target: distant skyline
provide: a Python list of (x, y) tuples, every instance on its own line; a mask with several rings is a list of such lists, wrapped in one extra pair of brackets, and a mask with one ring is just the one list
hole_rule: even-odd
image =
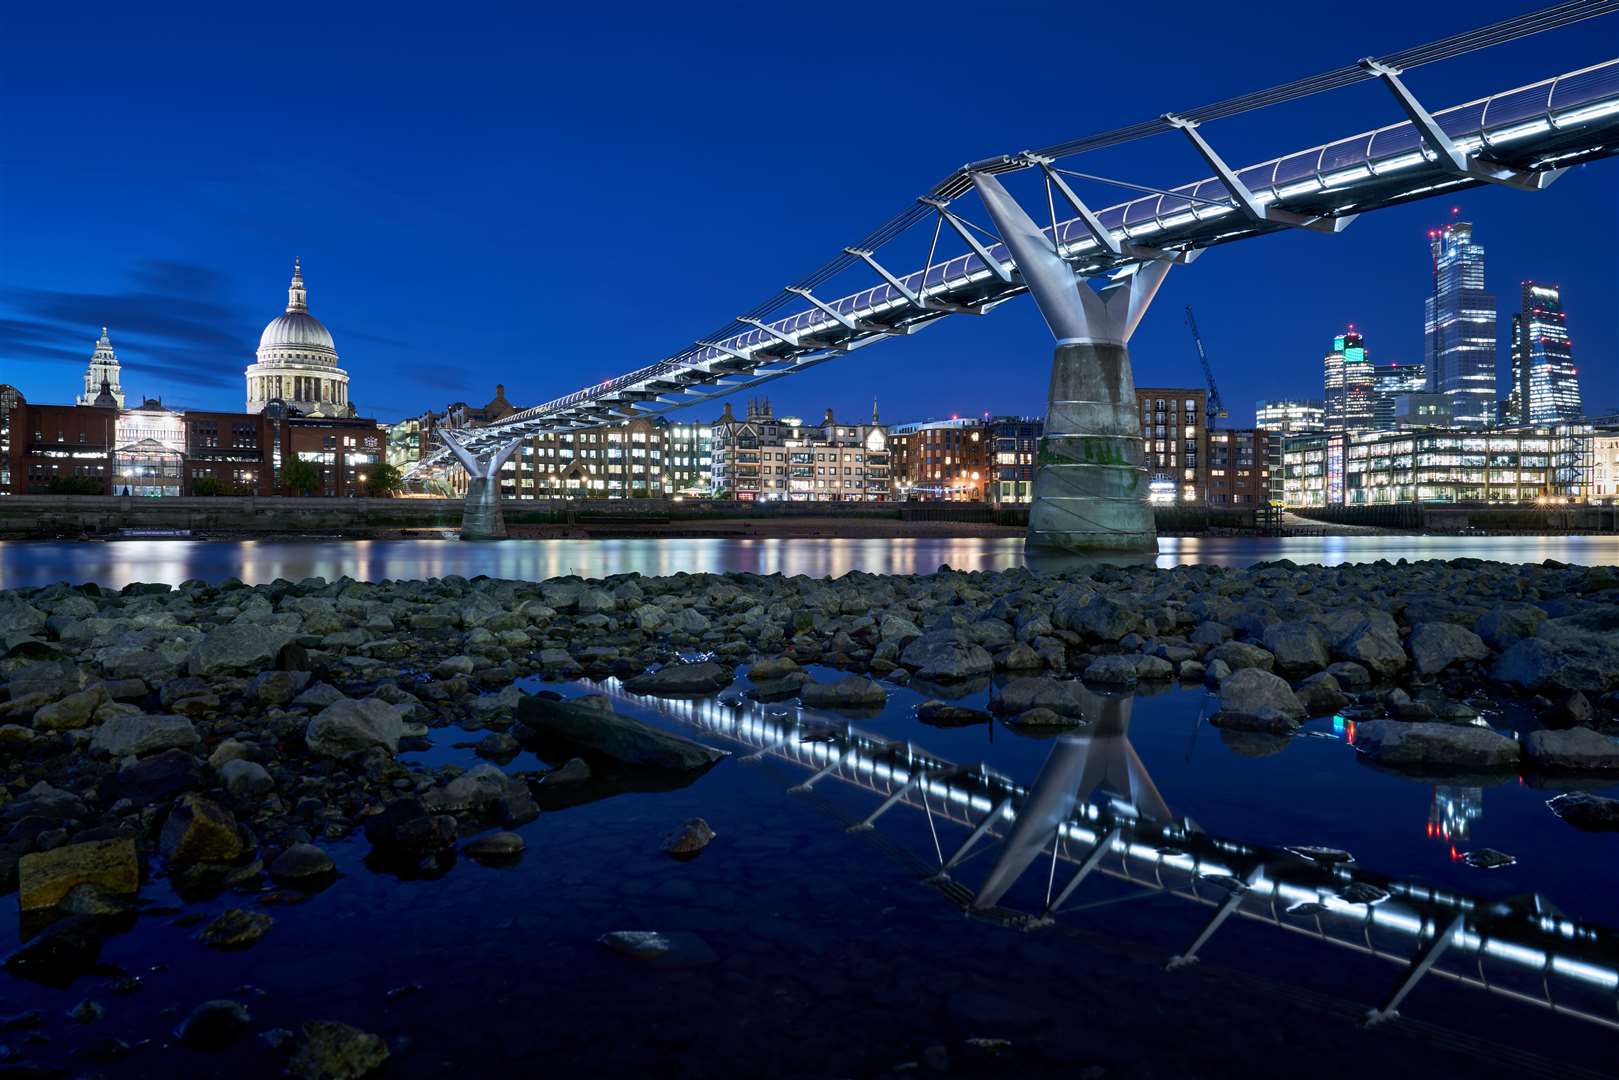
[[(1330, 40), (1311, 27), (1210, 25), (1203, 7), (1173, 2), (1154, 22), (1158, 55), (1190, 57), (1140, 78), (1027, 45), (1075, 22), (1069, 9), (1032, 4), (989, 19), (946, 5), (921, 28), (899, 12), (875, 14), (851, 51), (834, 6), (814, 15), (643, 14), (607, 19), (511, 9), (446, 23), (425, 8), (382, 23), (359, 9), (308, 15), (292, 50), (263, 50), (263, 20), (251, 9), (34, 8), (9, 12), (0, 57), (0, 376), (35, 401), (71, 401), (104, 324), (122, 363), (125, 394), (191, 407), (239, 410), (260, 330), (283, 309), (294, 255), (302, 258), (311, 312), (331, 329), (360, 413), (389, 421), (458, 400), (481, 405), (501, 382), (514, 403), (532, 405), (671, 354), (853, 242), (959, 162), (1106, 129), (1394, 50), (1526, 10), (1532, 5), (1489, 2), (1452, 7), (1324, 4)], [(1524, 279), (1560, 285), (1587, 412), (1619, 407), (1619, 226), (1612, 208), (1619, 162), (1577, 167), (1542, 194), (1487, 188), (1367, 214), (1337, 238), (1290, 232), (1217, 248), (1171, 274), (1131, 345), (1140, 385), (1199, 385), (1203, 379), (1182, 309), (1193, 304), (1232, 424), (1248, 424), (1259, 398), (1321, 398), (1321, 357), (1352, 322), (1379, 363), (1422, 363), (1429, 230), (1458, 218), (1473, 222), (1497, 311), (1499, 397), (1507, 390), (1509, 326)], [(784, 413), (866, 416), (875, 395), (888, 422), (963, 414), (1043, 412), (1052, 341), (1026, 297), (982, 319), (955, 319), (760, 389)], [(1377, 87), (1358, 87), (1207, 127), (1231, 160), (1246, 163), (1399, 119)], [(1614, 18), (1603, 32), (1562, 31), (1491, 52), (1489, 65), (1459, 61), (1414, 70), (1407, 81), (1435, 108), (1611, 57)], [(1184, 146), (1161, 138), (1078, 165), (1148, 184), (1178, 183), (1207, 173)], [(1136, 12), (1087, 13), (1086, 40), (1124, 40)], [(764, 43), (775, 58), (764, 70), (738, 62)], [(1196, 63), (1196, 56), (1249, 57), (1243, 64)], [(675, 415), (711, 420), (716, 403)]]

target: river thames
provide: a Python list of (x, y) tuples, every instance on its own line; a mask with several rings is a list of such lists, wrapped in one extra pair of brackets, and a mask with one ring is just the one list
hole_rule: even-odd
[[(1028, 555), (1021, 538), (578, 539), (511, 540), (491, 545), (441, 540), (237, 540), (134, 539), (99, 542), (0, 542), (0, 588), (30, 587), (61, 581), (119, 587), (134, 581), (178, 583), (192, 578), (215, 582), (234, 577), (248, 584), (307, 577), (408, 580), (457, 575), (533, 580), (569, 575), (596, 577), (635, 572), (645, 575), (737, 572), (838, 577), (848, 573), (927, 574), (944, 565), (960, 570), (992, 571), (1024, 566), (1064, 568), (1063, 559)], [(1156, 563), (1161, 569), (1192, 563), (1236, 567), (1283, 559), (1303, 564), (1469, 558), (1521, 563), (1551, 560), (1582, 565), (1619, 565), (1619, 536), (1430, 536), (1370, 535), (1266, 538), (1161, 538)]]

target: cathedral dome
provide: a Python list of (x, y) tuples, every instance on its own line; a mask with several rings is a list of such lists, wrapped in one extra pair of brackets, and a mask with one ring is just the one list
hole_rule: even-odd
[(295, 260), (295, 268), (288, 292), (288, 303), (285, 313), (272, 320), (262, 332), (259, 344), (261, 356), (264, 350), (308, 350), (329, 354), (334, 365), (337, 359), (334, 341), (330, 333), (320, 321), (308, 313), (307, 294), (301, 274), (301, 265)]
[(289, 312), (271, 321), (262, 332), (259, 347), (317, 348), (335, 353), (335, 346), (332, 336), (321, 322), (306, 312)]

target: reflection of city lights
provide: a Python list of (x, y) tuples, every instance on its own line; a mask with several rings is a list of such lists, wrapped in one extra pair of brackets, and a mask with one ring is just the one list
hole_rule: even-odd
[(1442, 785), (1437, 785), (1432, 790), (1427, 826), (1427, 836), (1444, 841), (1450, 846), (1453, 858), (1459, 858), (1455, 851), (1454, 841), (1470, 839), (1472, 823), (1483, 817), (1482, 788)]

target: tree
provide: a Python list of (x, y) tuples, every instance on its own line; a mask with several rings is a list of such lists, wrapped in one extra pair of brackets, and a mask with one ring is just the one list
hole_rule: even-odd
[(375, 465), (366, 476), (364, 483), (366, 495), (374, 497), (389, 497), (398, 493), (403, 488), (403, 477), (401, 471), (394, 465), (383, 462)]
[(78, 475), (54, 476), (48, 481), (48, 490), (50, 494), (71, 495), (99, 495), (106, 494), (105, 482), (94, 477)]
[(294, 459), (287, 462), (281, 471), (282, 486), (295, 494), (306, 496), (322, 487), (321, 472), (310, 463), (301, 459)]
[(192, 488), (192, 495), (200, 497), (212, 497), (223, 496), (230, 493), (226, 487), (216, 476), (204, 476), (193, 479)]

